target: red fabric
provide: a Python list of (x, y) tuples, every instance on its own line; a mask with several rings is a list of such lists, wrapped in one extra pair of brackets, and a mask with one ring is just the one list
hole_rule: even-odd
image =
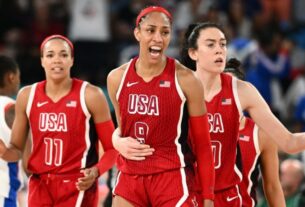
[(201, 116), (191, 117), (189, 119), (191, 136), (190, 136), (193, 149), (195, 153), (197, 162), (197, 169), (202, 189), (202, 195), (204, 199), (209, 199), (213, 200), (214, 198), (215, 173), (214, 168), (214, 164), (211, 144), (209, 130), (207, 115), (206, 114)]
[(147, 15), (148, 14), (152, 12), (160, 12), (165, 14), (170, 20), (171, 22), (172, 20), (172, 16), (169, 11), (168, 12), (165, 8), (158, 6), (152, 6), (148, 7), (142, 10), (137, 17), (136, 22), (136, 26), (138, 26), (140, 21), (142, 17)]
[(95, 124), (96, 131), (100, 141), (101, 141), (104, 151), (104, 153), (99, 161), (96, 166), (97, 166), (99, 170), (99, 174), (101, 175), (110, 169), (115, 163), (118, 153), (113, 147), (112, 140), (112, 135), (115, 129), (114, 125), (112, 121), (113, 120), (108, 120), (108, 121), (100, 123)]
[(5, 112), (7, 112), (11, 107), (15, 105), (14, 103), (10, 103), (6, 105), (4, 109)]

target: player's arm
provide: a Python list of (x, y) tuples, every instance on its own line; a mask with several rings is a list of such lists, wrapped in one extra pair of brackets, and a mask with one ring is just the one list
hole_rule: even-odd
[(261, 169), (263, 180), (263, 185), (264, 191), (268, 205), (268, 206), (273, 207), (286, 207), (283, 191), (280, 183), (279, 172), (279, 166), (278, 149), (276, 143), (272, 139), (268, 137), (266, 133), (259, 129), (259, 142), (261, 150)]
[(242, 109), (248, 111), (250, 115), (257, 125), (267, 133), (269, 137), (273, 139), (279, 146), (282, 150), (290, 154), (299, 152), (305, 149), (305, 133), (296, 133), (292, 134), (274, 115), (265, 101), (253, 85), (245, 81), (237, 80), (238, 93), (241, 104)]
[(209, 130), (209, 126), (207, 118), (206, 107), (204, 101), (204, 97), (203, 88), (199, 79), (195, 76), (194, 72), (188, 69), (184, 68), (185, 67), (177, 63), (177, 70), (178, 80), (184, 94), (186, 96), (189, 116), (190, 117), (189, 121), (190, 125), (189, 128), (191, 132), (191, 142), (193, 143), (194, 151), (196, 155), (199, 176), (202, 188), (202, 194), (204, 199), (207, 207), (212, 204), (211, 200), (215, 199), (214, 198), (214, 187), (215, 179), (214, 164), (211, 144)]
[(101, 175), (107, 171), (112, 168), (115, 163), (117, 155), (116, 151), (113, 147), (111, 139), (114, 129), (114, 125), (112, 121), (108, 104), (106, 98), (101, 89), (95, 86), (88, 84), (85, 91), (85, 100), (88, 110), (92, 117), (95, 124), (95, 128), (99, 139), (102, 145), (104, 152), (98, 163), (93, 167), (82, 171), (85, 176), (79, 179), (79, 182), (77, 182), (77, 188), (80, 190), (85, 190), (89, 188), (95, 181), (98, 176)]
[[(19, 94), (18, 94), (15, 106), (15, 118), (12, 126), (12, 130), (10, 143), (8, 147), (4, 144), (2, 140), (0, 138), (0, 157), (5, 160), (9, 162), (13, 162), (17, 161), (21, 158), (27, 137), (29, 128), (29, 125), (26, 113), (26, 107), (30, 90), (30, 87), (27, 87), (21, 90), (20, 90)], [(10, 118), (13, 119), (13, 117)]]
[[(121, 137), (121, 132), (119, 127), (118, 127), (113, 134), (113, 140), (112, 138), (113, 144), (115, 149), (120, 152), (121, 155), (128, 159), (133, 160), (138, 160), (136, 161), (144, 160), (146, 156), (152, 155), (152, 154), (154, 150), (152, 147), (151, 149), (149, 145), (139, 143), (137, 140), (131, 137)], [(120, 126), (120, 111), (119, 106), (116, 95), (124, 73), (126, 69), (127, 65), (126, 64), (110, 72), (107, 78), (107, 87), (109, 96), (112, 103), (114, 107), (117, 121), (118, 125)]]

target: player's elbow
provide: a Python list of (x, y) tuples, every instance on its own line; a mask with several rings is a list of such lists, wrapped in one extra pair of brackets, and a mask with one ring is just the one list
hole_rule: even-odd
[(281, 147), (284, 152), (290, 154), (295, 154), (300, 152), (301, 150), (302, 152), (302, 143), (299, 142), (301, 141), (299, 137), (295, 136), (295, 134), (289, 133), (289, 137), (285, 139), (284, 143)]

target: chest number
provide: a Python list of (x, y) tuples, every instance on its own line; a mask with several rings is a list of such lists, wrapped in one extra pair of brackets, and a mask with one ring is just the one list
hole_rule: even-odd
[(212, 148), (213, 158), (214, 156), (214, 161), (215, 169), (216, 169), (220, 168), (221, 164), (221, 156), (222, 146), (221, 142), (217, 141), (213, 141), (215, 140), (211, 141)]
[(63, 141), (61, 139), (55, 138), (44, 138), (45, 150), (45, 164), (50, 166), (54, 165), (56, 166), (60, 166), (62, 163), (63, 145)]
[(136, 122), (135, 125), (135, 136), (138, 141), (143, 144), (144, 144), (148, 134), (149, 129), (148, 125), (144, 122)]

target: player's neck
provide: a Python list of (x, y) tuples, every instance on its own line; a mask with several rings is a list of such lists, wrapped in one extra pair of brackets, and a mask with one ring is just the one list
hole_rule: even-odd
[(138, 59), (135, 65), (135, 69), (137, 74), (141, 77), (142, 77), (144, 81), (148, 82), (155, 77), (161, 74), (165, 68), (166, 64), (166, 59), (163, 61), (159, 63), (153, 64), (151, 64), (147, 62), (140, 59)]
[(209, 101), (213, 99), (213, 97), (221, 91), (221, 78), (219, 74), (215, 75), (216, 74), (207, 73), (204, 71), (198, 71), (197, 69), (196, 73), (200, 79), (202, 83), (204, 89), (205, 99), (207, 101)]
[(12, 93), (11, 92), (9, 89), (5, 88), (0, 88), (0, 96), (14, 97), (13, 96), (15, 95)]
[(72, 87), (72, 79), (70, 78), (66, 80), (59, 83), (60, 82), (52, 81), (47, 81), (46, 85), (45, 90), (46, 95), (55, 102), (56, 102), (69, 93)]

